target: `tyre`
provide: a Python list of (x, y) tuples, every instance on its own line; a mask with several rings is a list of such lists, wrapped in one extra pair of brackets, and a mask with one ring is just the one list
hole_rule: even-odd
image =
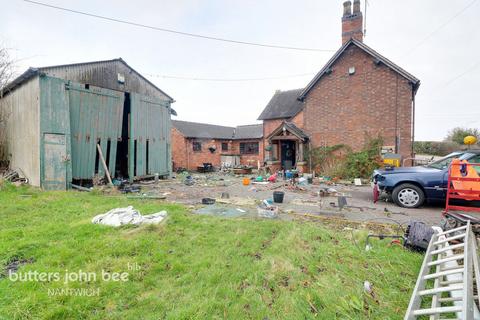
[(423, 190), (417, 186), (409, 183), (405, 183), (398, 186), (393, 190), (392, 195), (393, 200), (398, 206), (408, 208), (416, 208), (422, 205), (425, 200), (425, 196)]

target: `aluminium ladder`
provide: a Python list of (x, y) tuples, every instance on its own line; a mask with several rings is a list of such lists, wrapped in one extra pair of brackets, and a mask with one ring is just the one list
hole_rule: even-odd
[[(434, 233), (429, 244), (404, 320), (412, 320), (417, 318), (434, 320), (439, 319), (453, 319), (449, 316), (456, 315), (455, 319), (476, 319), (480, 316), (475, 301), (473, 287), (474, 277), (477, 286), (480, 290), (480, 274), (476, 240), (471, 228), (469, 220), (466, 225), (446, 231), (436, 228), (438, 232)], [(458, 264), (463, 260), (463, 265)]]

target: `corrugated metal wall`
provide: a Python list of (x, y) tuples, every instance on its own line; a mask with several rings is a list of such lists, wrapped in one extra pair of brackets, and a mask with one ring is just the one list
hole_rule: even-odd
[(25, 83), (19, 88), (0, 100), (0, 154), (1, 160), (10, 162), (10, 166), (15, 169), (20, 168), (27, 177), (31, 185), (40, 186), (40, 126), (39, 81), (37, 76)]
[[(170, 171), (171, 156), (170, 143), (170, 112), (168, 103), (161, 100), (132, 93), (131, 96), (130, 136), (129, 149), (129, 177), (142, 176), (155, 174), (164, 175), (168, 175)], [(147, 153), (147, 144), (148, 146), (148, 156)]]
[[(95, 168), (96, 162), (98, 167), (98, 175), (103, 176), (105, 172), (101, 164), (96, 161), (97, 149), (96, 145), (100, 143), (102, 151), (112, 177), (115, 173), (115, 163), (117, 151), (117, 141), (121, 139), (123, 110), (124, 104), (124, 94), (125, 93), (91, 86), (87, 90), (84, 85), (76, 83), (69, 83), (68, 87), (68, 91), (70, 111), (70, 123), (72, 139), (72, 173), (73, 179), (91, 179), (95, 174)], [(109, 144), (111, 150), (106, 150)]]

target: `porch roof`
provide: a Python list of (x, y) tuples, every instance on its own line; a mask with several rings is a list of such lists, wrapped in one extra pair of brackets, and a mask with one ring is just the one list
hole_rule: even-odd
[(275, 137), (280, 137), (284, 136), (282, 134), (284, 130), (289, 132), (300, 141), (305, 142), (309, 140), (309, 137), (307, 133), (303, 130), (295, 125), (295, 124), (291, 122), (284, 121), (281, 125), (276, 128), (267, 138), (269, 141), (274, 140)]

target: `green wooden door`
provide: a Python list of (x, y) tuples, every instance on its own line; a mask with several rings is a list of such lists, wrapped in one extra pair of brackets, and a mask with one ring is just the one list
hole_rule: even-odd
[(129, 138), (129, 176), (131, 180), (135, 177), (158, 174), (161, 176), (166, 176), (170, 174), (171, 153), (170, 146), (170, 110), (168, 102), (155, 98), (143, 96), (132, 92), (130, 95), (131, 102), (131, 106)]
[(53, 134), (45, 133), (43, 141), (44, 153), (44, 180), (42, 185), (45, 190), (65, 190), (67, 186), (67, 163), (66, 136), (62, 134)]

